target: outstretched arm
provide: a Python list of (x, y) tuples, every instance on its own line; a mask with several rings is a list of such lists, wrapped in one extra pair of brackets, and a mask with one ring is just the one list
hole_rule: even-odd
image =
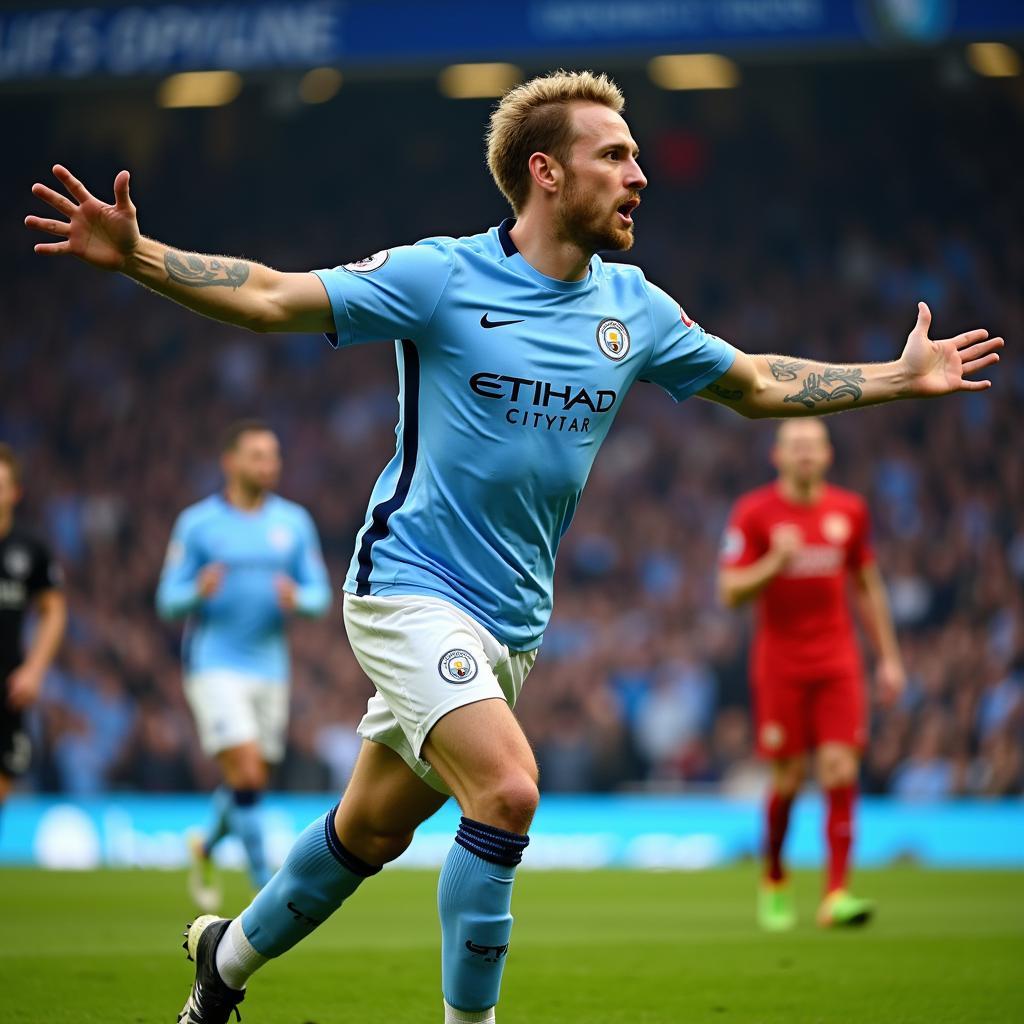
[(129, 194), (129, 173), (123, 169), (115, 178), (113, 206), (94, 197), (83, 184), (62, 165), (54, 165), (53, 173), (71, 198), (40, 183), (33, 184), (32, 193), (49, 205), (66, 220), (27, 216), (25, 226), (61, 237), (63, 241), (36, 243), (35, 252), (47, 255), (73, 255), (100, 269), (119, 272), (202, 315), (254, 331), (311, 333), (335, 330), (328, 297), (317, 276), (309, 273), (283, 273), (254, 262), (230, 257), (203, 255), (174, 249), (140, 234), (136, 211)]
[(932, 317), (927, 304), (919, 303), (918, 320), (898, 361), (870, 364), (827, 364), (787, 356), (738, 354), (730, 370), (700, 392), (700, 396), (731, 408), (749, 418), (819, 415), (906, 398), (933, 397), (960, 391), (980, 391), (992, 386), (989, 380), (968, 379), (999, 360), (997, 350), (1003, 346), (1003, 338), (989, 338), (986, 329), (972, 330), (946, 340), (932, 340), (927, 336)]

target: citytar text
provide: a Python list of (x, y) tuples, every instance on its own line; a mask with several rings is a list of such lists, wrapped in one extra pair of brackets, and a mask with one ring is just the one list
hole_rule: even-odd
[(512, 425), (559, 432), (589, 432), (592, 425), (592, 417), (610, 412), (618, 399), (615, 391), (605, 389), (591, 390), (581, 386), (569, 384), (562, 386), (543, 381), (481, 371), (469, 378), (469, 384), (474, 393), (485, 398), (509, 403), (504, 415), (506, 421)]

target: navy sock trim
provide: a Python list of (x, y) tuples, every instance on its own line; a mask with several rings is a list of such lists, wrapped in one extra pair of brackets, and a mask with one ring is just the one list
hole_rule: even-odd
[(239, 807), (249, 807), (253, 806), (259, 801), (261, 794), (260, 790), (252, 789), (236, 789), (231, 792), (233, 803)]
[(503, 830), (490, 825), (473, 820), (463, 816), (455, 840), (457, 844), (489, 862), (510, 867), (516, 867), (522, 860), (523, 852), (529, 843), (529, 836)]
[(325, 840), (330, 851), (338, 862), (349, 871), (361, 877), (369, 877), (381, 871), (382, 867), (371, 865), (357, 857), (342, 844), (336, 833), (334, 826), (335, 815), (339, 805), (335, 805), (325, 818)]

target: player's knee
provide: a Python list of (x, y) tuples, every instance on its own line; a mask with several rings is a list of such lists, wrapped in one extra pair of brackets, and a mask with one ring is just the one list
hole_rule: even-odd
[(858, 762), (856, 757), (852, 752), (843, 750), (833, 750), (822, 753), (819, 762), (819, 783), (823, 789), (829, 789), (853, 785), (857, 782), (858, 770)]
[(266, 789), (267, 781), (266, 771), (260, 766), (244, 766), (235, 774), (234, 779), (231, 783), (231, 788), (237, 791), (261, 792)]
[(267, 768), (261, 757), (253, 751), (245, 750), (238, 750), (225, 753), (221, 759), (225, 780), (232, 789), (261, 791), (267, 787)]
[(395, 860), (403, 854), (412, 842), (414, 832), (393, 833), (389, 832), (373, 831), (362, 836), (360, 856), (369, 863), (375, 866), (385, 864)]
[(523, 770), (505, 775), (486, 789), (475, 802), (477, 806), (471, 811), (472, 815), (487, 823), (509, 831), (526, 832), (539, 803), (539, 790), (535, 773)]
[(792, 797), (798, 793), (804, 781), (804, 770), (801, 762), (795, 760), (775, 763), (772, 775), (772, 784), (774, 792), (784, 797)]

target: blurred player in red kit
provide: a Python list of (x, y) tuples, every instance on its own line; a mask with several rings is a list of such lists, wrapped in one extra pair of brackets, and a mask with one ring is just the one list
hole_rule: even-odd
[(731, 608), (753, 599), (756, 604), (756, 628), (751, 657), (751, 678), (759, 753), (771, 762), (771, 785), (766, 808), (764, 877), (759, 897), (758, 920), (766, 930), (783, 931), (795, 925), (795, 908), (781, 855), (792, 805), (805, 778), (807, 755), (813, 751), (815, 772), (827, 807), (828, 870), (824, 898), (816, 917), (821, 926), (856, 925), (869, 921), (874, 906), (846, 889), (860, 758), (867, 737), (864, 673), (848, 599), (851, 588), (877, 656), (877, 699), (884, 704), (894, 702), (904, 689), (905, 677), (884, 585), (870, 548), (868, 512), (863, 498), (825, 482), (833, 454), (825, 425), (818, 419), (787, 420), (779, 427), (772, 455), (778, 474), (776, 482), (750, 492), (736, 503), (724, 538), (719, 576), (720, 598)]

